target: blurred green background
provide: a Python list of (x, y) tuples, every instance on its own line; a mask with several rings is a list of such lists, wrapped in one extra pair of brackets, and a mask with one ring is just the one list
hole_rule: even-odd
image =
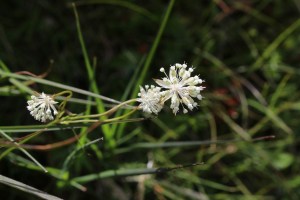
[[(300, 105), (299, 80), (300, 70), (300, 3), (296, 0), (281, 1), (277, 0), (204, 0), (176, 1), (172, 8), (169, 1), (112, 1), (95, 0), (76, 2), (83, 36), (91, 63), (97, 59), (94, 76), (102, 95), (121, 100), (127, 87), (135, 72), (140, 74), (168, 7), (173, 9), (154, 55), (147, 71), (143, 84), (153, 84), (152, 78), (160, 78), (159, 68), (185, 62), (195, 67), (195, 72), (205, 80), (203, 95), (205, 99), (201, 101), (199, 109), (185, 115), (180, 113), (175, 117), (167, 108), (156, 117), (142, 122), (131, 123), (124, 127), (118, 125), (114, 139), (117, 144), (112, 148), (107, 147), (108, 140), (96, 144), (103, 154), (99, 156), (94, 148), (88, 147), (78, 152), (68, 167), (69, 179), (61, 180), (50, 175), (29, 167), (16, 159), (15, 155), (24, 156), (17, 151), (1, 160), (0, 167), (0, 174), (19, 181), (64, 199), (257, 199), (300, 199), (300, 160), (299, 155)], [(28, 71), (37, 75), (49, 72), (45, 79), (88, 90), (90, 86), (76, 28), (76, 21), (70, 1), (27, 1), (11, 0), (0, 2), (0, 59), (13, 72)], [(84, 175), (97, 173), (113, 169), (125, 169), (146, 168), (148, 163), (153, 163), (154, 167), (172, 167), (201, 162), (205, 164), (171, 171), (160, 176), (156, 175), (102, 179), (98, 179), (84, 183), (87, 191), (83, 192), (71, 185), (67, 180)], [(0, 126), (38, 124), (29, 114), (26, 109), (26, 95), (9, 93), (1, 91), (1, 113)], [(29, 151), (45, 166), (61, 170), (65, 160), (78, 144), (74, 144), (49, 151)], [(133, 148), (126, 152), (120, 151), (141, 142), (152, 144), (177, 141), (207, 141), (210, 145), (190, 145), (169, 147)], [(33, 141), (37, 144), (45, 144), (71, 137), (74, 133), (64, 130), (42, 134)], [(4, 185), (0, 185), (0, 194), (7, 199), (36, 199), (36, 197)], [(60, 92), (55, 88), (34, 84), (31, 89), (48, 93)], [(85, 106), (71, 103), (66, 107), (76, 113), (85, 112)], [(87, 136), (92, 140), (103, 136), (102, 129), (98, 128)], [(254, 138), (273, 135), (276, 139), (257, 141), (241, 141), (248, 138)], [(1, 79), (0, 88), (9, 85), (6, 79)], [(226, 141), (222, 144), (214, 144), (216, 140)], [(137, 113), (135, 117), (142, 117), (143, 113)], [(227, 141), (235, 138), (240, 141)], [(74, 95), (80, 99), (84, 96)], [(97, 112), (93, 106), (92, 111)]]

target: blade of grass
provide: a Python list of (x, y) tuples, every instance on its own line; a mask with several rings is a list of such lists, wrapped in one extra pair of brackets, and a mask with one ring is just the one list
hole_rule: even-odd
[(34, 94), (33, 90), (31, 89), (23, 83), (17, 80), (18, 79), (10, 78), (9, 81), (18, 88), (20, 92), (25, 92), (29, 94)]
[(16, 78), (22, 80), (27, 80), (34, 81), (34, 82), (46, 85), (51, 86), (62, 89), (67, 90), (69, 90), (73, 92), (96, 98), (102, 99), (102, 100), (117, 104), (121, 103), (121, 102), (95, 93), (84, 90), (74, 87), (59, 83), (43, 79), (29, 76), (12, 73), (5, 72), (1, 70), (0, 71), (0, 75), (2, 75), (4, 77), (11, 77)]
[(2, 175), (0, 175), (0, 183), (4, 184), (8, 186), (13, 187), (17, 189), (31, 194), (41, 198), (43, 199), (52, 200), (62, 200), (61, 198), (48, 194), (45, 192), (37, 189), (21, 182), (17, 181)]
[(178, 147), (182, 148), (183, 147), (188, 147), (205, 145), (218, 144), (225, 144), (237, 142), (251, 142), (269, 139), (273, 139), (275, 137), (273, 136), (263, 136), (265, 137), (261, 137), (250, 139), (252, 140), (246, 141), (241, 139), (223, 140), (218, 140), (214, 141), (210, 140), (198, 141), (187, 141), (171, 142), (167, 142), (159, 143), (155, 142), (155, 143), (146, 142), (138, 143), (131, 145), (132, 146), (116, 149), (115, 152), (117, 154), (125, 153), (127, 152), (138, 149), (154, 149)]
[[(78, 36), (79, 41), (81, 46), (82, 53), (84, 58), (86, 69), (88, 74), (88, 78), (92, 91), (97, 94), (100, 94), (100, 91), (97, 85), (97, 83), (95, 79), (95, 76), (94, 71), (90, 63), (90, 62), (85, 44), (82, 34), (79, 17), (75, 4), (76, 3), (72, 3), (72, 5), (76, 21), (76, 25)], [(105, 137), (108, 141), (112, 143), (114, 142), (112, 137), (109, 125), (103, 125), (105, 126), (101, 126), (101, 128)], [(101, 113), (105, 112), (105, 109), (102, 100), (98, 98), (96, 98), (97, 109), (99, 113)], [(103, 119), (104, 120), (108, 118), (105, 116), (103, 116), (99, 119)]]
[(112, 170), (108, 170), (103, 172), (92, 174), (87, 175), (74, 178), (70, 181), (74, 181), (80, 183), (85, 183), (90, 182), (96, 180), (105, 179), (115, 177), (128, 176), (132, 176), (146, 174), (153, 174), (157, 173), (157, 169), (151, 168), (144, 168), (142, 169), (126, 169)]
[(276, 90), (272, 96), (271, 99), (269, 106), (269, 108), (274, 108), (275, 105), (280, 96), (285, 88), (286, 85), (291, 76), (291, 74), (288, 74), (285, 76), (284, 77), (277, 87)]
[[(183, 196), (184, 199), (188, 199), (203, 200), (209, 200), (208, 196), (198, 191), (193, 190), (189, 188), (182, 186), (175, 185), (175, 184), (168, 181), (159, 181), (158, 183), (165, 188), (163, 189), (169, 189), (172, 194), (175, 195), (175, 198), (181, 199), (183, 198), (177, 196), (180, 196), (178, 195)], [(173, 197), (172, 199), (174, 199)]]
[(0, 129), (5, 132), (8, 133), (18, 133), (33, 132), (41, 130), (52, 131), (64, 130), (71, 129), (75, 129), (89, 126), (89, 124), (84, 124), (78, 125), (78, 124), (76, 125), (69, 125), (65, 126), (57, 125), (50, 126), (42, 125), (31, 125), (13, 126), (0, 126)]
[(10, 72), (10, 71), (3, 61), (0, 59), (0, 67), (6, 72)]
[(283, 31), (270, 45), (266, 48), (262, 54), (250, 68), (248, 71), (249, 73), (255, 71), (253, 70), (257, 70), (259, 68), (263, 68), (263, 62), (272, 55), (272, 54), (287, 37), (300, 27), (300, 19), (298, 19)]
[(77, 146), (77, 148), (71, 152), (65, 160), (63, 164), (62, 169), (63, 171), (67, 171), (67, 167), (68, 167), (71, 161), (74, 157), (78, 151), (82, 150), (89, 146), (94, 144), (100, 141), (103, 141), (103, 137), (102, 137), (87, 143), (82, 146)]
[[(40, 167), (36, 166), (33, 162), (18, 155), (13, 153), (10, 153), (7, 157), (12, 163), (30, 170), (43, 171)], [(48, 174), (46, 175), (50, 175), (60, 180), (68, 180), (69, 176), (69, 172), (64, 172), (60, 169), (55, 168), (51, 167), (46, 167), (47, 171), (48, 169)]]
[(204, 163), (195, 163), (193, 164), (183, 165), (167, 168), (169, 167), (155, 168), (148, 168), (128, 169), (108, 170), (106, 171), (87, 175), (74, 178), (70, 181), (75, 181), (79, 183), (84, 183), (100, 179), (104, 179), (108, 178), (126, 176), (133, 176), (145, 174), (165, 174), (172, 171), (179, 169), (201, 165)]
[(286, 123), (280, 118), (278, 116), (274, 110), (273, 112), (273, 109), (266, 107), (253, 100), (249, 99), (248, 101), (249, 105), (255, 108), (266, 115), (272, 121), (274, 125), (281, 129), (285, 132), (289, 134), (293, 133), (292, 129), (286, 125)]
[[(274, 107), (273, 111), (275, 115), (277, 115), (284, 111), (291, 110), (300, 110), (300, 102), (287, 102), (275, 108)], [(269, 116), (265, 116), (257, 123), (248, 130), (248, 132), (250, 135), (254, 135), (260, 131), (261, 129), (265, 127), (268, 122), (269, 121), (271, 120)]]
[(217, 112), (217, 115), (226, 122), (227, 125), (235, 132), (244, 139), (246, 140), (250, 140), (251, 137), (250, 137), (249, 133), (244, 130), (244, 129), (231, 119), (228, 115), (223, 112), (224, 111), (219, 110), (219, 112)]
[[(90, 141), (87, 137), (88, 129), (87, 127), (83, 127), (80, 131), (80, 135), (82, 135), (82, 136), (79, 140), (77, 144), (76, 148), (74, 148), (72, 152), (69, 154), (75, 153), (76, 149), (81, 148), (82, 144), (85, 144), (85, 142), (90, 142)], [(92, 144), (91, 148), (95, 153), (95, 154), (99, 160), (102, 160), (103, 156), (102, 152), (99, 149), (97, 145)], [(86, 115), (90, 115), (91, 113), (91, 105), (86, 105), (85, 114)], [(93, 60), (93, 73), (95, 73), (95, 71), (97, 64), (97, 60), (95, 57)], [(89, 95), (88, 100), (91, 100), (91, 98)], [(77, 166), (77, 168), (80, 168), (80, 166)], [(90, 87), (91, 89), (91, 84)]]
[[(234, 2), (234, 3), (233, 7), (238, 10), (240, 10), (257, 19), (271, 26), (275, 24), (276, 22), (275, 20), (267, 15), (264, 14), (260, 11), (250, 6), (248, 6), (244, 3), (238, 2)], [(249, 16), (247, 19), (249, 20)]]
[(150, 66), (159, 44), (168, 21), (172, 10), (175, 2), (175, 0), (170, 0), (169, 4), (166, 11), (159, 28), (158, 32), (156, 36), (153, 44), (147, 57), (143, 68), (138, 80), (137, 80), (135, 89), (134, 90), (132, 94), (131, 98), (135, 98), (139, 90), (139, 84), (140, 86), (143, 82), (145, 78)]
[[(172, 10), (175, 3), (175, 0), (170, 0), (166, 11), (164, 15), (158, 31), (150, 50), (148, 55), (147, 56), (145, 63), (137, 81), (136, 82), (135, 87), (132, 93), (131, 98), (131, 99), (136, 98), (137, 95), (139, 90), (139, 86), (142, 85), (143, 82), (149, 69), (157, 49), (163, 34), (168, 21)], [(122, 134), (126, 126), (126, 124), (122, 124), (117, 131), (117, 135), (121, 137)]]
[(262, 103), (262, 104), (267, 105), (267, 103), (265, 99), (259, 91), (259, 90), (252, 85), (248, 80), (231, 70), (230, 67), (226, 66), (222, 61), (208, 52), (204, 51), (206, 52), (202, 52), (201, 56), (210, 61), (214, 66), (218, 68), (222, 71), (228, 76), (241, 82), (241, 84), (245, 86), (253, 95), (256, 99)]
[(135, 12), (145, 16), (152, 20), (155, 20), (155, 16), (150, 12), (142, 7), (139, 6), (130, 2), (122, 0), (87, 0), (85, 1), (79, 1), (75, 2), (77, 6), (83, 5), (100, 4), (106, 4), (119, 6), (127, 8)]
[(28, 157), (38, 166), (42, 169), (47, 173), (48, 172), (45, 168), (45, 167), (42, 166), (32, 155), (23, 148), (9, 136), (4, 132), (1, 129), (0, 131), (1, 135), (5, 137), (8, 140), (14, 143), (20, 151), (21, 151)]
[[(129, 96), (130, 92), (133, 88), (139, 74), (142, 67), (141, 67), (144, 62), (145, 58), (145, 56), (144, 56), (139, 63), (137, 68), (134, 72), (134, 73), (126, 87), (126, 88), (122, 96), (121, 101), (125, 101)], [(122, 126), (125, 126), (122, 124), (111, 125), (111, 132), (112, 130), (113, 134), (116, 134), (116, 136), (119, 140), (121, 134), (123, 130)], [(118, 117), (124, 114), (126, 112), (123, 110), (118, 110), (115, 116)], [(119, 131), (116, 130), (120, 129), (119, 130)]]

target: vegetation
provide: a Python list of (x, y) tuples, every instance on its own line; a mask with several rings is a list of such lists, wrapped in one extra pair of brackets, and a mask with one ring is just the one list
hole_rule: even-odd
[[(0, 144), (0, 196), (9, 199), (115, 199), (218, 199), (271, 199), (296, 200), (300, 198), (299, 120), (300, 100), (299, 88), (300, 24), (299, 14), (300, 8), (298, 1), (263, 0), (241, 1), (222, 0), (204, 1), (145, 1), (123, 0), (50, 1), (44, 0), (26, 2), (14, 0), (3, 2), (0, 7), (0, 93), (1, 97)], [(194, 72), (206, 81), (202, 85), (207, 88), (201, 93), (205, 99), (197, 102), (200, 106), (191, 112), (174, 114), (166, 105), (158, 115), (149, 115), (134, 109), (138, 104), (130, 102), (114, 111), (118, 103), (138, 98), (139, 86), (153, 83), (152, 78), (162, 78), (160, 68), (183, 62), (194, 67)], [(28, 99), (35, 93), (60, 94), (58, 108), (61, 112), (55, 120), (44, 123), (35, 120), (26, 108)], [(86, 115), (101, 114), (90, 120), (75, 114)]]

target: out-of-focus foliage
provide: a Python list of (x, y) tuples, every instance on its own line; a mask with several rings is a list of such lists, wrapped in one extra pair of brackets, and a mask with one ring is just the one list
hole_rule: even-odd
[[(49, 170), (49, 174), (44, 173), (18, 151), (14, 151), (1, 160), (0, 174), (65, 199), (251, 199), (300, 199), (300, 179), (299, 138), (300, 124), (299, 120), (300, 98), (299, 88), (300, 62), (300, 5), (297, 0), (292, 1), (268, 0), (199, 0), (181, 1), (177, 0), (174, 6), (145, 78), (144, 84), (152, 83), (152, 78), (160, 78), (159, 67), (185, 62), (195, 67), (195, 71), (205, 80), (206, 89), (203, 93), (204, 98), (198, 109), (189, 114), (173, 116), (172, 111), (166, 108), (158, 116), (142, 122), (132, 123), (115, 128), (114, 145), (110, 148), (106, 139), (93, 145), (76, 143), (50, 151), (28, 151)], [(2, 2), (0, 8), (0, 60), (13, 72), (28, 71), (37, 75), (48, 72), (45, 79), (87, 90), (91, 89), (77, 33), (76, 22), (70, 1), (23, 1), (11, 0)], [(92, 64), (97, 59), (94, 76), (102, 95), (120, 100), (135, 72), (144, 66), (146, 56), (152, 46), (169, 3), (168, 1), (110, 1), (96, 0), (76, 2), (83, 36), (88, 54)], [(10, 126), (37, 124), (26, 111), (26, 95), (10, 93), (4, 90), (8, 83), (3, 77), (0, 81), (0, 126)], [(152, 163), (154, 168), (169, 167), (202, 162), (205, 164), (154, 175), (131, 176), (111, 178), (111, 170), (115, 170), (145, 168)], [(31, 142), (35, 144), (48, 144), (71, 137), (79, 133), (66, 130), (42, 133)], [(36, 198), (13, 188), (0, 185), (0, 192), (10, 199)], [(210, 145), (176, 144), (170, 147), (157, 147), (158, 142), (211, 141)], [(31, 89), (48, 93), (56, 93), (58, 89), (38, 84), (32, 84)], [(85, 112), (85, 105), (69, 103), (66, 108), (76, 113)], [(92, 141), (103, 136), (103, 129), (97, 128), (87, 136)], [(273, 140), (250, 141), (250, 139), (272, 135), (276, 136)], [(234, 139), (240, 140), (216, 144), (212, 141)], [(107, 171), (110, 178), (102, 179), (98, 174)], [(21, 132), (10, 137), (22, 137)], [(72, 180), (81, 184), (86, 190), (75, 184)], [(92, 106), (91, 111), (96, 112), (96, 108)], [(7, 149), (2, 146), (1, 153)], [(144, 115), (138, 112), (137, 117)]]

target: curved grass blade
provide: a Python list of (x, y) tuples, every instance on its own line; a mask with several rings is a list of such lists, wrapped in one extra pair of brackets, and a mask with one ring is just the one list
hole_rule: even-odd
[(30, 186), (23, 183), (7, 177), (2, 175), (0, 175), (0, 183), (4, 184), (8, 186), (13, 187), (17, 189), (31, 194), (35, 196), (39, 197), (43, 199), (52, 200), (62, 200), (61, 198), (45, 193), (47, 192), (42, 191)]
[(83, 94), (84, 95), (93, 97), (101, 99), (105, 101), (117, 104), (121, 103), (121, 102), (104, 96), (102, 95), (97, 94), (81, 89), (63, 84), (51, 81), (44, 79), (33, 77), (26, 75), (21, 75), (13, 73), (4, 72), (3, 70), (0, 70), (0, 75), (3, 77), (12, 77), (17, 79), (34, 81), (34, 82), (46, 85), (51, 86), (62, 89), (67, 90), (69, 90), (75, 93)]
[(261, 67), (264, 61), (272, 55), (272, 54), (287, 37), (291, 34), (298, 28), (300, 27), (300, 19), (299, 19), (293, 23), (282, 32), (267, 48), (266, 47), (264, 51), (262, 54), (251, 67), (248, 72), (250, 73), (252, 71), (256, 70)]
[(28, 153), (24, 148), (20, 147), (20, 145), (16, 142), (9, 136), (4, 132), (1, 129), (0, 131), (1, 135), (2, 135), (7, 139), (15, 144), (17, 148), (21, 151), (28, 157), (38, 166), (42, 169), (45, 171), (43, 172), (48, 172), (33, 156), (32, 157), (30, 153), (29, 155), (29, 151)]
[[(149, 69), (157, 49), (160, 42), (165, 29), (170, 16), (172, 10), (175, 3), (175, 0), (170, 0), (166, 11), (161, 23), (158, 31), (152, 46), (146, 59), (145, 63), (137, 81), (136, 82), (135, 87), (133, 90), (131, 97), (131, 99), (136, 98), (137, 95), (139, 90), (139, 86), (142, 85), (143, 82)], [(126, 124), (122, 124), (117, 131), (117, 135), (120, 137), (123, 132), (125, 128)]]
[(147, 17), (152, 20), (155, 20), (155, 16), (150, 12), (142, 7), (139, 6), (128, 1), (120, 0), (87, 0), (83, 1), (79, 1), (75, 2), (77, 6), (86, 5), (101, 4), (105, 4), (118, 6), (123, 7), (129, 9), (146, 17)]
[(152, 149), (163, 148), (182, 147), (188, 147), (204, 145), (219, 144), (225, 144), (237, 142), (254, 142), (258, 141), (271, 139), (276, 138), (272, 135), (268, 136), (266, 136), (254, 138), (249, 141), (247, 141), (240, 139), (223, 140), (219, 140), (211, 141), (213, 140), (197, 141), (187, 141), (173, 142), (153, 143), (146, 142), (144, 143), (137, 143), (128, 147), (120, 148), (115, 150), (115, 153), (118, 154), (125, 153), (133, 150), (140, 149)]

